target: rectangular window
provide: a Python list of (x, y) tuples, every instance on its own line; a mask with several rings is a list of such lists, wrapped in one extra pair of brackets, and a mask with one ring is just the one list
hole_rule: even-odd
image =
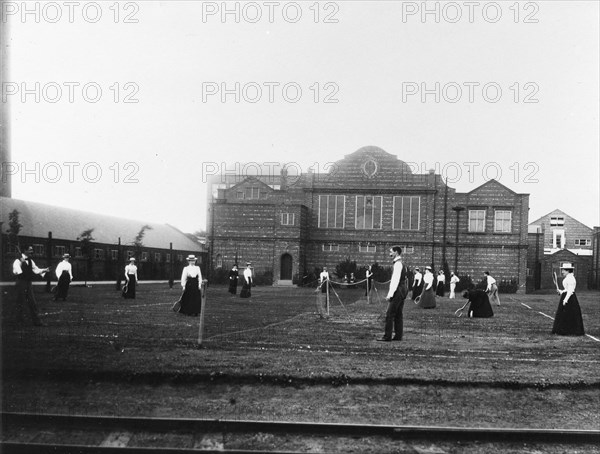
[(331, 244), (325, 243), (327, 244), (323, 244), (322, 249), (323, 251), (330, 252), (334, 252), (339, 251), (339, 245), (337, 244)]
[(141, 256), (141, 260), (143, 261), (147, 261), (148, 259), (148, 252), (142, 252)]
[(355, 229), (381, 229), (382, 225), (382, 206), (383, 196), (356, 196), (356, 208)]
[(408, 246), (402, 246), (402, 252), (403, 254), (410, 253), (414, 253), (414, 246), (410, 246), (406, 245)]
[(420, 196), (394, 196), (393, 219), (393, 230), (418, 230), (420, 227)]
[(563, 226), (565, 221), (564, 218), (564, 216), (551, 216), (550, 219), (550, 225), (553, 226)]
[(511, 231), (512, 212), (507, 210), (495, 210), (494, 230), (495, 232), (510, 233)]
[(104, 250), (102, 249), (94, 249), (94, 258), (97, 259), (103, 259), (104, 255)]
[(55, 246), (55, 254), (53, 255), (60, 257), (64, 255), (66, 250), (66, 247), (64, 246), (57, 246), (59, 245)]
[(295, 223), (295, 214), (293, 213), (282, 213), (281, 216), (281, 225), (294, 225)]
[(183, 260), (183, 255), (181, 254), (177, 254), (177, 258), (178, 262), (184, 261)]
[(118, 250), (111, 250), (111, 260), (115, 260), (114, 261), (118, 260)]
[(468, 225), (468, 232), (485, 232), (485, 218), (486, 210), (469, 210)]
[(563, 230), (553, 230), (553, 238), (552, 247), (555, 248), (564, 249), (565, 247), (566, 240), (565, 235), (565, 231)]
[(45, 249), (43, 244), (33, 244), (34, 255), (39, 256), (45, 255), (44, 254)]
[(376, 252), (376, 245), (372, 245), (368, 244), (365, 245), (359, 244), (359, 252)]
[(82, 252), (81, 247), (75, 247), (75, 257), (82, 257)]
[(133, 257), (134, 255), (133, 251), (131, 250), (127, 250), (127, 258), (129, 259)]
[(589, 239), (576, 239), (575, 241), (575, 245), (583, 246), (587, 246), (591, 245), (591, 240)]
[(171, 255), (172, 254), (168, 253), (166, 255), (166, 262), (169, 263), (171, 262)]
[(236, 194), (236, 198), (239, 199), (244, 199), (244, 192), (240, 191), (237, 191)]
[(154, 253), (154, 261), (156, 262), (160, 262), (161, 260), (161, 253)]
[(248, 199), (259, 199), (260, 195), (260, 188), (257, 186), (253, 187), (246, 187), (245, 190), (245, 198)]
[(341, 195), (320, 195), (319, 198), (318, 225), (319, 228), (333, 228), (342, 229), (344, 228), (345, 208), (345, 196)]

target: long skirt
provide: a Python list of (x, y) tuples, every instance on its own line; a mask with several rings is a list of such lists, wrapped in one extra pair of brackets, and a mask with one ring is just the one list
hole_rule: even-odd
[(582, 316), (580, 306), (578, 302), (577, 296), (573, 293), (570, 297), (567, 303), (563, 306), (563, 301), (567, 293), (563, 293), (560, 298), (553, 325), (552, 334), (565, 335), (574, 335), (581, 336), (585, 334)]
[(491, 286), (489, 294), (490, 303), (493, 304), (497, 304), (495, 305), (500, 306), (500, 302), (497, 285), (495, 283), (491, 285)]
[(367, 278), (366, 283), (366, 290), (365, 295), (366, 297), (371, 290), (372, 290), (373, 286), (373, 278)]
[(233, 278), (235, 279), (230, 279), (229, 286), (228, 292), (232, 294), (235, 295), (237, 294), (237, 284), (238, 286), (237, 278)]
[(123, 293), (123, 297), (126, 299), (135, 299), (136, 297), (136, 282), (135, 275), (131, 274), (128, 275), (129, 279), (126, 285), (126, 289)]
[(57, 300), (60, 298), (66, 300), (68, 293), (70, 282), (70, 276), (68, 271), (64, 270), (61, 274), (59, 278), (58, 283), (56, 287), (56, 293), (54, 299)]
[(444, 288), (445, 283), (443, 282), (438, 282), (437, 284), (436, 291), (436, 295), (442, 297), (444, 296), (445, 289)]
[(418, 302), (419, 307), (427, 309), (428, 308), (435, 308), (436, 306), (436, 298), (433, 290), (433, 286), (429, 289), (422, 292), (419, 304)]
[(181, 306), (178, 313), (191, 316), (198, 316), (201, 310), (201, 292), (198, 286), (198, 277), (193, 278), (189, 278), (186, 282), (185, 288), (180, 300)]
[(478, 318), (486, 318), (493, 317), (493, 311), (489, 299), (488, 295), (484, 293), (482, 298), (477, 299), (471, 302), (467, 312), (469, 317)]
[(243, 285), (240, 294), (240, 298), (247, 298), (251, 297), (251, 290), (252, 282), (251, 280), (248, 282), (244, 279)]
[(424, 284), (422, 280), (421, 280), (419, 284), (412, 289), (412, 294), (411, 298), (413, 301), (422, 293)]

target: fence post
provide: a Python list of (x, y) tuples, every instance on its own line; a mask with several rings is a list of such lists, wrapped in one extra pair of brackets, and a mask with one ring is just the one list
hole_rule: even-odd
[(202, 339), (204, 330), (204, 315), (205, 311), (206, 293), (206, 289), (207, 279), (203, 279), (201, 286), (201, 307), (199, 317), (200, 318), (199, 322), (198, 345), (201, 349), (203, 347), (202, 343)]

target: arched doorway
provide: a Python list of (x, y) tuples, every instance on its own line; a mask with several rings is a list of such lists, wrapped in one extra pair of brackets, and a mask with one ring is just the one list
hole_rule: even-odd
[(292, 280), (292, 255), (286, 253), (281, 256), (280, 263), (280, 280)]

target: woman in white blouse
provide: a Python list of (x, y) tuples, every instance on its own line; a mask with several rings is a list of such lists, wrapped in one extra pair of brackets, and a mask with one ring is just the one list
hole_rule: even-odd
[(563, 276), (562, 284), (565, 289), (561, 290), (557, 289), (560, 298), (553, 325), (552, 334), (565, 335), (576, 335), (581, 336), (585, 334), (581, 311), (575, 291), (576, 285), (576, 280), (573, 273), (574, 269), (571, 263), (564, 263), (561, 267), (561, 272)]
[(123, 291), (123, 297), (127, 299), (136, 299), (136, 284), (138, 280), (137, 270), (137, 266), (135, 264), (135, 258), (129, 258), (130, 262), (125, 268), (125, 273), (126, 283), (125, 287)]
[(495, 304), (500, 307), (500, 301), (498, 291), (497, 281), (490, 275), (489, 271), (485, 271), (484, 275), (487, 284), (486, 291), (488, 293), (489, 299), (491, 304)]
[(188, 265), (182, 270), (181, 283), (182, 287), (184, 290), (179, 302), (180, 304), (176, 311), (184, 315), (197, 316), (200, 314), (201, 308), (201, 292), (202, 276), (200, 267), (196, 265), (197, 258), (193, 255), (188, 255), (187, 259)]
[(58, 278), (58, 282), (55, 291), (54, 301), (57, 301), (60, 297), (64, 302), (68, 294), (69, 287), (70, 283), (73, 279), (72, 270), (72, 266), (69, 261), (71, 255), (67, 254), (63, 254), (63, 259), (57, 266), (55, 270), (56, 277)]
[[(434, 280), (434, 276), (431, 267), (427, 266), (425, 269), (425, 273), (423, 277), (424, 287), (423, 291), (421, 295), (418, 299), (418, 305), (423, 308), (436, 308), (436, 299), (433, 286)], [(417, 300), (414, 301), (417, 303)]]

